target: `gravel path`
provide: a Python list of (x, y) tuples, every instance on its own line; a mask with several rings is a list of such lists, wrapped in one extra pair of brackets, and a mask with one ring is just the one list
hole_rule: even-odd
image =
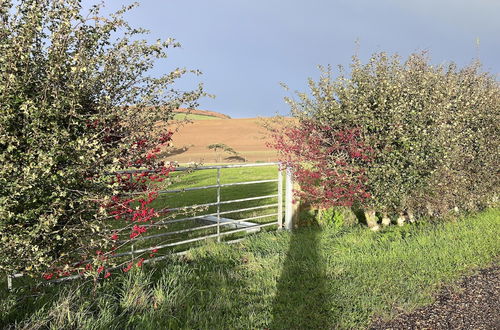
[(370, 329), (500, 329), (500, 263), (494, 266), (480, 271), (476, 274), (465, 278), (459, 283), (458, 288), (449, 288), (445, 290), (438, 296), (433, 304), (421, 308), (406, 314), (401, 314), (392, 320), (384, 322), (380, 320), (375, 321), (370, 327)]

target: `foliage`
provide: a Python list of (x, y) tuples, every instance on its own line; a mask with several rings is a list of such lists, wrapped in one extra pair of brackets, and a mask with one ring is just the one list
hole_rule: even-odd
[[(135, 5), (126, 7), (108, 17), (101, 16), (101, 6), (95, 6), (84, 16), (79, 1), (28, 0), (18, 2), (0, 1), (0, 152), (0, 253), (4, 256), (0, 262), (0, 271), (38, 274), (50, 267), (66, 265), (62, 270), (65, 274), (76, 261), (89, 258), (99, 265), (108, 260), (104, 249), (114, 243), (110, 236), (117, 238), (109, 230), (111, 217), (121, 217), (126, 206), (130, 211), (125, 218), (129, 224), (136, 211), (154, 213), (147, 205), (154, 194), (148, 181), (153, 174), (147, 172), (126, 179), (119, 175), (110, 179), (109, 173), (133, 167), (154, 168), (160, 166), (160, 175), (167, 176), (170, 169), (156, 157), (171, 136), (154, 123), (166, 121), (172, 117), (172, 111), (184, 104), (192, 107), (203, 92), (201, 86), (196, 90), (187, 92), (176, 91), (171, 84), (189, 71), (180, 68), (158, 77), (148, 75), (156, 60), (167, 58), (167, 49), (180, 46), (173, 38), (151, 44), (140, 38), (148, 31), (130, 27), (122, 16)], [(134, 217), (128, 229), (138, 233), (141, 221), (148, 217)], [(122, 196), (133, 188), (142, 193), (132, 200)]]
[[(500, 146), (499, 140), (500, 86), (492, 75), (480, 71), (481, 67), (477, 62), (460, 70), (455, 64), (433, 66), (424, 53), (414, 54), (404, 61), (397, 55), (391, 56), (382, 53), (373, 55), (365, 65), (355, 56), (349, 74), (341, 67), (338, 77), (333, 78), (331, 68), (322, 68), (322, 75), (318, 82), (309, 79), (310, 94), (298, 93), (298, 100), (288, 99), (292, 112), (299, 122), (298, 127), (308, 133), (311, 125), (334, 132), (342, 132), (348, 129), (356, 128), (363, 144), (372, 148), (373, 160), (364, 164), (362, 168), (366, 177), (365, 188), (372, 197), (363, 201), (364, 207), (386, 213), (444, 213), (455, 207), (471, 210), (489, 205), (498, 197), (500, 184), (498, 175)], [(299, 160), (308, 163), (320, 157), (327, 159), (330, 153), (328, 149), (317, 150), (322, 156), (310, 154), (307, 142), (297, 150), (290, 151), (278, 145), (278, 150), (285, 153), (285, 161), (290, 154), (300, 154), (305, 157)], [(317, 182), (317, 189), (324, 189), (336, 184), (324, 180)], [(328, 199), (322, 196), (317, 202), (328, 203)], [(332, 167), (337, 159), (331, 159), (326, 162)], [(336, 141), (332, 133), (329, 140)]]
[(225, 144), (221, 143), (216, 143), (218, 144), (212, 144), (206, 147), (209, 148), (207, 149), (213, 150), (216, 152), (219, 150), (221, 150), (230, 154), (236, 155), (237, 153), (234, 149)]
[(320, 210), (318, 216), (317, 216), (319, 224), (325, 226), (337, 228), (341, 228), (344, 224), (345, 220), (344, 219), (344, 213), (342, 213), (340, 209), (332, 207), (331, 208), (325, 209)]
[(215, 144), (211, 144), (206, 147), (210, 150), (215, 150), (213, 151), (217, 153), (217, 161), (220, 162), (221, 160), (221, 156), (218, 152), (219, 150), (227, 153), (234, 156), (231, 157), (238, 157), (239, 155), (240, 154), (231, 147), (225, 144), (221, 143), (217, 143)]
[(362, 202), (371, 195), (366, 191), (365, 165), (373, 160), (372, 149), (364, 144), (360, 130), (356, 127), (337, 130), (333, 127), (325, 125), (320, 125), (316, 122), (305, 119), (298, 126), (293, 122), (275, 127), (272, 133), (272, 141), (268, 144), (277, 150), (285, 167), (290, 168), (294, 174), (294, 178), (301, 187), (295, 191), (297, 197), (305, 200), (312, 205), (327, 208), (335, 206), (351, 206), (357, 202)]

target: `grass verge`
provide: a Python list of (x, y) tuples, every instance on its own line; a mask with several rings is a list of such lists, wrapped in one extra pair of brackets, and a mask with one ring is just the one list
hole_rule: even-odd
[(407, 311), (431, 302), (433, 294), (443, 285), (449, 284), (465, 274), (494, 262), (500, 254), (500, 209), (492, 209), (454, 222), (438, 223), (425, 222), (401, 227), (391, 227), (375, 234), (360, 225), (340, 230), (332, 228), (306, 228), (292, 232), (272, 232), (255, 235), (236, 245), (210, 244), (192, 250), (183, 258), (176, 258), (125, 274), (117, 274), (97, 284), (80, 281), (34, 291), (26, 287), (16, 289), (14, 293), (1, 292), (0, 327), (12, 325), (34, 327), (112, 329), (134, 328), (143, 329), (166, 328), (268, 328), (279, 329), (302, 328), (364, 328), (374, 315), (389, 318), (403, 310)]

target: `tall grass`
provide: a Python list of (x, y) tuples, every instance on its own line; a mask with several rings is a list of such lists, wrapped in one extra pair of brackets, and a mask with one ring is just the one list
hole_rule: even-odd
[(430, 302), (434, 293), (442, 286), (451, 283), (461, 276), (496, 261), (500, 253), (500, 209), (491, 210), (453, 222), (439, 223), (426, 222), (402, 227), (391, 227), (375, 234), (359, 226), (341, 229), (312, 227), (290, 232), (283, 231), (257, 234), (236, 245), (210, 244), (190, 251), (186, 256), (175, 258), (124, 274), (115, 274), (109, 279), (95, 283), (82, 281), (30, 291), (29, 287), (18, 287), (14, 293), (1, 292), (0, 326), (24, 328), (85, 328), (89, 329), (228, 328), (246, 329), (251, 328), (364, 328), (374, 315), (389, 318), (402, 310), (409, 310)]

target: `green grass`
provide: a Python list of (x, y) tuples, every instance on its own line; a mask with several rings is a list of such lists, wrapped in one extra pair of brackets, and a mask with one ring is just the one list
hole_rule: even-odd
[[(170, 207), (170, 208), (198, 204), (216, 202), (217, 193), (216, 188), (178, 193), (169, 195), (161, 195), (157, 200), (153, 206), (157, 208)], [(278, 174), (276, 166), (261, 166), (263, 167), (229, 168), (221, 170), (221, 174), (220, 183), (223, 184), (247, 181), (254, 181), (270, 179), (276, 179)], [(277, 183), (270, 182), (257, 184), (225, 187), (221, 188), (221, 201), (225, 201), (265, 195), (277, 194)], [(171, 185), (167, 189), (176, 189), (216, 185), (216, 170), (203, 170), (194, 172), (186, 175), (180, 174), (181, 178), (179, 182)], [(276, 198), (262, 201), (254, 201), (236, 204), (222, 205), (220, 210), (230, 210), (240, 208), (276, 203)], [(208, 212), (214, 211), (211, 208)]]
[(196, 114), (191, 114), (179, 113), (175, 113), (173, 119), (176, 120), (187, 120), (185, 119), (194, 120), (210, 120), (223, 119), (213, 116), (204, 115)]
[(391, 317), (399, 310), (411, 310), (429, 302), (441, 286), (452, 283), (464, 274), (498, 261), (500, 250), (500, 209), (493, 209), (453, 222), (432, 223), (426, 222), (400, 227), (394, 226), (377, 233), (371, 232), (361, 225), (342, 229), (309, 227), (291, 232), (272, 232), (255, 235), (236, 245), (229, 245), (212, 243), (190, 251), (186, 256), (158, 263), (130, 274), (115, 274), (109, 279), (96, 284), (82, 281), (35, 290), (23, 286), (13, 293), (2, 292), (0, 306), (0, 326), (17, 324), (32, 327), (114, 329), (134, 328), (139, 329), (187, 328), (206, 329), (234, 329), (365, 328), (373, 316)]
[[(216, 188), (207, 189), (170, 194), (162, 194), (151, 206), (158, 210), (169, 208), (175, 208), (198, 204), (215, 203), (217, 199), (217, 192)], [(229, 168), (221, 170), (221, 184), (272, 179), (277, 179), (277, 166), (262, 166), (258, 167)], [(225, 201), (267, 195), (277, 194), (277, 182), (271, 182), (239, 186), (221, 187), (221, 201)], [(178, 172), (172, 175), (174, 183), (165, 189), (177, 189), (215, 185), (217, 170), (202, 170), (189, 173)], [(211, 228), (146, 240), (140, 240), (133, 245), (135, 249), (171, 243), (204, 235), (213, 234), (217, 232), (216, 226)], [(172, 223), (165, 226), (151, 228), (146, 235), (151, 235), (199, 227), (208, 224), (193, 220), (183, 222)], [(258, 200), (234, 203), (221, 205), (220, 209), (222, 212), (277, 203), (277, 197)], [(251, 217), (268, 215), (277, 213), (277, 207), (232, 213), (222, 216), (233, 219), (243, 219)], [(157, 219), (164, 221), (216, 212), (216, 207), (212, 206), (190, 212), (171, 213), (164, 219)], [(183, 250), (189, 247), (198, 246), (204, 242), (199, 242), (172, 248), (160, 249), (158, 256), (175, 251)], [(271, 216), (254, 220), (255, 223), (267, 223), (276, 221), (276, 216)], [(238, 233), (224, 236), (224, 240), (243, 237), (245, 233)], [(232, 229), (228, 226), (221, 226), (221, 233)], [(123, 223), (112, 220), (117, 229)], [(123, 252), (127, 247), (116, 252)], [(180, 182), (175, 182), (178, 177)]]

